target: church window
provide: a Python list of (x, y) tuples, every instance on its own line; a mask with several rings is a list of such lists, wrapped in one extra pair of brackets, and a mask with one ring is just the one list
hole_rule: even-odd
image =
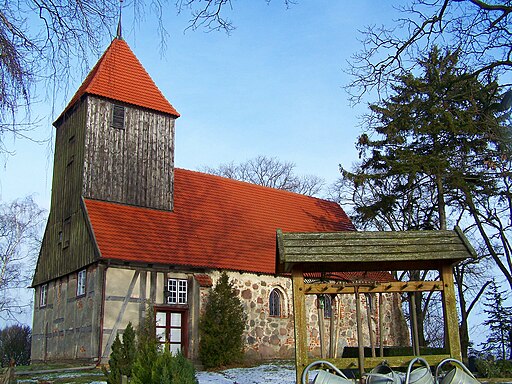
[(281, 304), (282, 300), (280, 292), (277, 289), (273, 289), (270, 294), (269, 299), (269, 315), (272, 316), (277, 317), (281, 317), (282, 315)]
[(328, 295), (323, 295), (324, 311), (324, 318), (331, 318), (332, 316), (332, 300), (330, 296)]
[(188, 284), (187, 280), (181, 279), (168, 279), (167, 286), (167, 304), (187, 304), (187, 296)]
[(111, 126), (114, 128), (120, 129), (124, 129), (125, 127), (125, 107), (121, 105), (115, 104), (113, 104), (112, 113), (112, 119)]
[(77, 297), (82, 296), (86, 294), (86, 269), (79, 271), (77, 277), (77, 289), (76, 293)]
[(47, 304), (47, 300), (48, 284), (42, 284), (40, 288), (40, 307), (45, 307)]

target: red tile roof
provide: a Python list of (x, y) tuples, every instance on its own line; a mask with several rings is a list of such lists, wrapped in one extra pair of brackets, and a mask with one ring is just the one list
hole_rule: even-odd
[(155, 263), (234, 270), (271, 274), (275, 274), (276, 240), (276, 230), (326, 232), (354, 230), (352, 223), (342, 209), (335, 203), (315, 198), (220, 177), (181, 169), (175, 169), (175, 196), (173, 212), (156, 210), (101, 201), (86, 199), (86, 207), (102, 258), (147, 263)]
[(197, 274), (193, 276), (199, 284), (200, 287), (211, 287), (213, 286), (213, 282), (212, 279), (209, 275), (203, 274)]
[(121, 39), (115, 38), (86, 78), (65, 109), (61, 116), (66, 112), (85, 94), (91, 94), (162, 112), (178, 117), (181, 116), (165, 98), (125, 41)]

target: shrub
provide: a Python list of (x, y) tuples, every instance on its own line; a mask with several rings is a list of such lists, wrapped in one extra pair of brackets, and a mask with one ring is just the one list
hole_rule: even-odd
[(487, 378), (508, 378), (512, 377), (512, 360), (495, 360), (491, 358), (487, 359), (481, 358), (477, 358), (475, 361), (475, 366), (478, 372), (479, 376)]
[(156, 326), (153, 308), (147, 308), (146, 315), (144, 321), (139, 325), (137, 333), (137, 352), (132, 371), (132, 382), (135, 384), (148, 384), (152, 383), (153, 370), (159, 354), (159, 342), (156, 336)]
[(204, 313), (200, 320), (199, 329), (200, 334), (199, 355), (201, 361), (205, 368), (213, 368), (228, 365), (242, 360), (244, 343), (243, 340), (243, 334), (246, 322), (246, 316), (242, 305), (232, 286), (226, 273), (224, 272), (208, 297)]
[(0, 349), (1, 367), (8, 367), (11, 360), (13, 360), (16, 365), (30, 365), (31, 341), (31, 330), (30, 326), (17, 324), (17, 325), (8, 326), (0, 331)]
[(156, 336), (156, 329), (154, 313), (152, 309), (148, 309), (144, 322), (140, 326), (137, 333), (137, 352), (132, 371), (132, 378), (131, 383), (136, 384), (198, 384), (195, 375), (195, 370), (191, 362), (186, 359), (181, 353), (174, 355), (167, 350), (161, 351), (160, 344)]
[(109, 361), (109, 365), (110, 371), (107, 371), (103, 366), (103, 372), (107, 379), (107, 384), (119, 384), (123, 375), (130, 377), (132, 376), (132, 367), (136, 356), (135, 337), (135, 333), (131, 321), (127, 326), (123, 334), (123, 340), (121, 341), (118, 334), (116, 337), (112, 345), (112, 350)]
[(159, 353), (152, 370), (152, 379), (151, 383), (158, 384), (197, 384), (198, 382), (195, 376), (195, 370), (191, 362), (184, 357), (182, 353), (174, 355), (167, 350), (163, 352)]

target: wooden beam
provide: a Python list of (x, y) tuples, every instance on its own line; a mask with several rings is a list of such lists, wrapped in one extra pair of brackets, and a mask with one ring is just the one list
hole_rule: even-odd
[[(365, 357), (365, 367), (368, 369), (373, 368), (385, 361), (390, 367), (401, 367), (406, 368), (410, 362), (410, 361), (416, 357), (411, 355), (409, 356), (394, 356), (378, 357), (374, 358), (370, 357)], [(333, 364), (340, 369), (357, 369), (358, 365), (358, 358), (340, 358), (334, 359), (326, 358), (325, 360)], [(449, 353), (440, 355), (425, 355), (421, 357), (428, 362), (430, 366), (434, 366), (438, 364), (443, 360), (450, 357)], [(318, 360), (318, 358), (312, 358), (307, 361), (308, 364)], [(300, 381), (296, 382), (300, 384)]]
[(121, 307), (118, 314), (117, 318), (106, 345), (102, 355), (102, 360), (107, 358), (110, 354), (112, 345), (115, 338), (118, 330), (123, 318), (128, 304), (132, 296), (133, 291), (136, 283), (139, 277), (140, 272), (137, 269), (134, 273), (126, 294)]
[(440, 272), (444, 287), (442, 298), (445, 323), (445, 331), (447, 334), (445, 338), (447, 341), (451, 357), (456, 359), (461, 360), (461, 348), (459, 334), (458, 317), (456, 307), (456, 301), (454, 287), (453, 270), (451, 266), (446, 265), (441, 268)]
[(300, 383), (301, 379), (302, 373), (308, 364), (307, 346), (307, 330), (306, 307), (304, 289), (304, 279), (302, 271), (300, 269), (294, 268), (292, 272), (293, 301), (294, 313), (293, 311), (294, 321), (295, 347), (296, 383)]
[(396, 282), (378, 283), (374, 282), (348, 283), (322, 283), (304, 284), (304, 293), (308, 295), (313, 294), (351, 294), (355, 293), (355, 286), (357, 286), (360, 293), (381, 293), (404, 292), (433, 291), (443, 291), (443, 281), (410, 281), (408, 282)]

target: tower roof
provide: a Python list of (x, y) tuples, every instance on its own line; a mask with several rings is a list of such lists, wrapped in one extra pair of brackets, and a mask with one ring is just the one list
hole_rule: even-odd
[(88, 94), (99, 96), (169, 114), (177, 117), (181, 116), (172, 105), (168, 102), (125, 41), (119, 38), (114, 38), (110, 45), (88, 75), (67, 106), (57, 120), (58, 121), (83, 95)]

